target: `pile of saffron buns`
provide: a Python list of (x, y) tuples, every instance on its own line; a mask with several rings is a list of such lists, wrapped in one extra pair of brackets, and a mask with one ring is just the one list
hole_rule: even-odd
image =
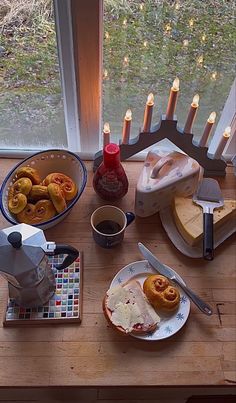
[(22, 166), (16, 172), (16, 179), (12, 186), (8, 189), (8, 208), (11, 213), (15, 215), (16, 219), (19, 223), (25, 223), (31, 225), (36, 225), (49, 220), (61, 213), (67, 208), (67, 204), (73, 200), (77, 196), (78, 189), (74, 181), (68, 176), (62, 173), (56, 172), (51, 173), (42, 179), (38, 171), (34, 168), (26, 166)]

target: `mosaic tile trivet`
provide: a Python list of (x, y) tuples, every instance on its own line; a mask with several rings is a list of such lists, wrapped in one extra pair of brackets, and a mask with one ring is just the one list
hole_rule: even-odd
[(80, 322), (81, 320), (82, 292), (82, 255), (80, 251), (79, 256), (74, 263), (73, 263), (64, 270), (56, 270), (53, 265), (62, 263), (64, 255), (58, 255), (54, 257), (49, 257), (49, 263), (51, 266), (55, 276), (56, 284), (56, 291), (47, 304), (36, 308), (24, 308), (17, 305), (14, 300), (9, 298), (8, 301), (4, 322), (4, 326), (23, 325), (28, 324), (32, 325), (37, 324), (41, 324)]

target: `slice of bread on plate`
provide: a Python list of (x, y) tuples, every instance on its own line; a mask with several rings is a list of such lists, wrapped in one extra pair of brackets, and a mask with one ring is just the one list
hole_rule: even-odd
[(160, 321), (160, 318), (154, 309), (148, 301), (143, 291), (139, 282), (135, 280), (131, 280), (121, 286), (120, 285), (110, 288), (107, 292), (103, 301), (103, 307), (104, 313), (109, 323), (116, 329), (125, 334), (143, 334), (155, 331)]
[[(182, 237), (189, 245), (194, 246), (202, 240), (203, 236), (203, 209), (199, 206), (194, 203), (190, 198), (179, 197), (175, 197), (172, 206), (173, 214), (175, 223), (178, 230)], [(213, 224), (215, 230), (231, 220), (236, 220), (236, 200), (231, 200), (224, 199), (224, 206), (219, 208), (215, 208), (213, 214)]]

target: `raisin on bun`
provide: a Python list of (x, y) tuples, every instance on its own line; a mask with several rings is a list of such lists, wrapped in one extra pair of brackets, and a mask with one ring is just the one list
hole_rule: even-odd
[(155, 331), (160, 321), (159, 317), (147, 299), (143, 292), (140, 284), (138, 281), (132, 280), (123, 285), (119, 285), (108, 290), (103, 301), (103, 311), (109, 323), (116, 329), (125, 334), (143, 334)]

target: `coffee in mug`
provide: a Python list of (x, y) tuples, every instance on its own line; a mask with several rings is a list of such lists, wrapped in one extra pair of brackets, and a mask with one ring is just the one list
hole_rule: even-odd
[(135, 216), (132, 212), (124, 212), (117, 207), (110, 205), (107, 205), (100, 207), (94, 211), (91, 217), (91, 224), (93, 231), (93, 237), (96, 243), (102, 247), (106, 248), (110, 248), (121, 243), (124, 237), (125, 228), (134, 220)]

